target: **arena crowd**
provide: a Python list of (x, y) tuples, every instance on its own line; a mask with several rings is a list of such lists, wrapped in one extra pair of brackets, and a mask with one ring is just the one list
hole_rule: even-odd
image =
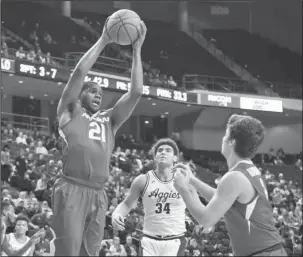
[[(1, 214), (7, 216), (7, 233), (13, 232), (16, 218), (22, 214), (29, 218), (29, 228), (27, 233), (30, 237), (40, 228), (46, 228), (45, 238), (36, 247), (34, 256), (46, 256), (51, 252), (54, 236), (51, 229), (52, 206), (51, 199), (52, 187), (62, 167), (61, 150), (62, 141), (54, 134), (46, 136), (37, 131), (17, 129), (9, 124), (2, 127), (2, 143), (3, 147), (1, 154), (2, 204), (9, 204), (9, 211)], [(106, 229), (100, 256), (139, 256), (139, 242), (142, 235), (143, 210), (140, 202), (127, 218), (126, 231), (118, 232), (112, 229), (111, 222), (111, 214), (128, 192), (131, 183), (138, 174), (143, 173), (153, 166), (152, 155), (146, 146), (143, 148), (137, 145), (130, 135), (123, 135), (116, 140), (116, 147), (112, 155), (110, 178), (105, 186), (109, 200)], [(301, 156), (294, 156), (291, 164), (286, 165), (287, 159), (281, 148), (276, 154), (273, 150), (266, 155), (258, 156), (256, 160), (263, 171), (273, 208), (276, 225), (283, 237), (285, 247), (289, 256), (301, 256), (302, 252), (301, 242), (302, 238), (302, 194), (300, 177), (302, 170)], [(188, 214), (186, 224), (186, 240), (183, 244), (186, 256), (233, 256), (223, 218), (218, 224), (208, 231), (203, 230)], [(190, 162), (196, 169), (195, 175), (201, 177), (213, 185), (217, 184), (225, 167), (223, 162), (217, 159), (217, 154), (211, 153), (202, 161), (203, 168), (190, 158), (190, 153), (180, 145), (182, 152), (181, 157), (185, 161)], [(286, 174), (274, 172), (276, 167), (282, 167)], [(298, 171), (289, 177), (288, 169)], [(215, 169), (217, 173), (210, 171)]]

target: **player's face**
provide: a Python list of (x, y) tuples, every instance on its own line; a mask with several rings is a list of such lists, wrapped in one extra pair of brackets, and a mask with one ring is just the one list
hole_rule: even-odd
[(156, 158), (156, 163), (158, 164), (173, 165), (176, 160), (176, 157), (174, 153), (174, 149), (169, 145), (160, 145), (162, 146), (158, 147), (155, 158)]
[(15, 227), (16, 233), (21, 234), (25, 234), (28, 229), (28, 225), (27, 221), (22, 220), (18, 220)]
[(81, 99), (82, 101), (82, 103), (86, 109), (92, 113), (95, 113), (100, 110), (101, 106), (102, 96), (103, 98), (103, 92), (102, 88), (98, 85), (94, 85), (92, 86), (83, 92), (83, 95)]
[(222, 140), (221, 152), (224, 157), (227, 158), (230, 154), (232, 152), (234, 141), (233, 143), (230, 139), (230, 132), (228, 127), (226, 130), (226, 132)]

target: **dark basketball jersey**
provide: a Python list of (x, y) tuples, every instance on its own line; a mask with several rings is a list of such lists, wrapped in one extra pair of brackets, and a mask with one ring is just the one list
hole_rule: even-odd
[(114, 133), (112, 127), (112, 121), (111, 119), (112, 109), (100, 112), (98, 112), (91, 116), (82, 108), (77, 109), (74, 117), (60, 130), (60, 134), (63, 138), (66, 144), (65, 148), (63, 150), (63, 175), (83, 182), (86, 184), (96, 187), (102, 187), (107, 180), (109, 175), (109, 168), (111, 155), (114, 145)]
[(243, 173), (249, 180), (256, 191), (255, 197), (247, 204), (242, 204), (236, 201), (224, 217), (231, 242), (233, 250), (235, 256), (246, 256), (266, 249), (282, 242), (282, 238), (280, 236), (278, 231), (275, 226), (273, 216), (272, 208), (268, 198), (266, 186), (259, 170), (251, 161), (241, 161), (233, 167), (230, 171), (238, 171)]

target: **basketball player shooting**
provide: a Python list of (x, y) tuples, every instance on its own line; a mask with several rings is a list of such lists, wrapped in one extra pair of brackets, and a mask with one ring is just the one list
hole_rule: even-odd
[(108, 206), (106, 193), (103, 187), (109, 176), (110, 157), (114, 146), (114, 138), (118, 129), (130, 116), (142, 95), (143, 87), (143, 73), (141, 59), (141, 48), (145, 38), (146, 32), (145, 24), (141, 21), (138, 38), (133, 45), (133, 60), (131, 76), (131, 89), (119, 99), (113, 108), (104, 111), (100, 111), (103, 92), (99, 84), (91, 82), (84, 82), (85, 77), (106, 45), (112, 41), (105, 29), (99, 40), (85, 53), (76, 66), (68, 82), (63, 91), (57, 110), (60, 134), (66, 142), (66, 147), (64, 151), (64, 165), (62, 175), (55, 183), (52, 196), (53, 206), (53, 217), (52, 226), (57, 238), (55, 242), (55, 256), (97, 256), (101, 247), (101, 242), (103, 237), (106, 211)]
[[(249, 116), (232, 115), (229, 120), (227, 126), (226, 133), (222, 141), (222, 154), (226, 158), (229, 170), (221, 179), (217, 189), (211, 187), (199, 180), (193, 176), (189, 167), (183, 164), (178, 164), (174, 167), (175, 177), (175, 186), (178, 191), (184, 200), (188, 209), (195, 219), (205, 228), (209, 228), (213, 226), (224, 216), (226, 224), (233, 250), (235, 256), (288, 256), (282, 245), (282, 240), (275, 226), (271, 204), (268, 199), (267, 190), (260, 171), (251, 160), (256, 153), (258, 148), (264, 139), (264, 127), (260, 121)], [(209, 202), (206, 207), (202, 204), (196, 194), (188, 190), (190, 184)]]
[(180, 195), (174, 187), (173, 182), (174, 175), (172, 169), (178, 158), (179, 150), (175, 142), (171, 139), (165, 138), (158, 141), (153, 148), (154, 157), (156, 165), (156, 169), (150, 171), (146, 174), (136, 177), (131, 186), (129, 193), (122, 203), (120, 203), (112, 215), (112, 223), (114, 228), (121, 231), (125, 229), (124, 218), (137, 204), (139, 198), (141, 197), (144, 208), (144, 212), (143, 237), (141, 242), (141, 246), (143, 251), (143, 256), (177, 256), (178, 251), (186, 230), (185, 225), (185, 204)]

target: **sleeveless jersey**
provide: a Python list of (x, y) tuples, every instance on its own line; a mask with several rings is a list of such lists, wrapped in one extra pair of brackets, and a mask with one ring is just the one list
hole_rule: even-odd
[[(16, 238), (15, 237), (14, 233), (11, 233), (7, 235), (7, 239), (9, 244), (14, 251), (17, 251), (21, 249), (25, 244), (29, 242), (30, 238), (26, 236), (26, 241), (23, 243), (18, 242)], [(31, 248), (30, 248), (21, 256), (29, 256), (30, 252), (31, 252)]]
[(98, 188), (102, 187), (107, 180), (109, 175), (109, 169), (111, 154), (114, 147), (114, 133), (112, 127), (112, 121), (111, 117), (112, 109), (107, 110), (102, 112), (98, 112), (91, 116), (87, 112), (83, 107), (76, 110), (75, 115), (59, 132), (66, 144), (63, 150), (63, 175)]
[(224, 216), (231, 243), (235, 256), (248, 256), (283, 242), (278, 231), (275, 226), (271, 204), (268, 199), (266, 186), (259, 170), (251, 161), (240, 161), (229, 171), (238, 171), (243, 173), (249, 180), (256, 192), (255, 197), (247, 204), (242, 204), (236, 201), (230, 209)]
[(179, 235), (183, 234), (186, 230), (185, 225), (185, 210), (186, 206), (182, 198), (173, 185), (173, 180), (166, 182), (161, 181), (153, 170), (146, 173), (147, 179), (145, 188), (142, 195), (142, 199), (144, 207), (144, 216), (143, 233), (152, 236), (172, 236)]

